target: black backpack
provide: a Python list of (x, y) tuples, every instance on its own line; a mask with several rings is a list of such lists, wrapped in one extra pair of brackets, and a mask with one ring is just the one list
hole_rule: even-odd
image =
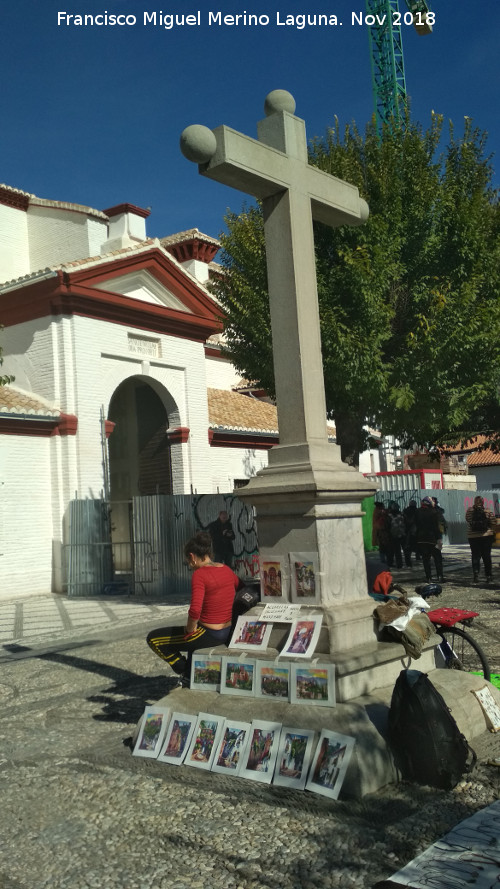
[(463, 774), (472, 771), (476, 762), (476, 755), (459, 729), (446, 703), (426, 674), (416, 670), (402, 670), (396, 682), (392, 697), (388, 720), (389, 738), (396, 763), (404, 779), (447, 790), (454, 788)]
[(489, 521), (484, 509), (477, 507), (473, 507), (472, 516), (469, 523), (471, 530), (475, 533), (479, 533), (483, 534), (489, 529)]

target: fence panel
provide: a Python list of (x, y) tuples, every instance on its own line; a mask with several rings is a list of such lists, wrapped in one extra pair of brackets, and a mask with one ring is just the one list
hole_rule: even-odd
[(135, 594), (172, 599), (188, 596), (190, 588), (190, 574), (184, 560), (184, 544), (196, 531), (206, 529), (223, 509), (228, 512), (235, 533), (234, 548), (234, 570), (242, 577), (254, 577), (258, 572), (258, 547), (255, 511), (232, 494), (209, 494), (205, 495), (158, 495), (135, 497), (132, 502), (132, 541), (112, 544), (111, 538), (109, 504), (101, 500), (75, 500), (70, 503), (69, 542), (65, 547), (68, 565), (68, 596), (87, 596), (103, 594), (106, 585), (120, 581), (120, 588), (131, 579)]
[(68, 597), (96, 596), (102, 593), (104, 585), (113, 580), (113, 563), (108, 504), (104, 500), (72, 500), (69, 505), (69, 543), (66, 548), (67, 560)]

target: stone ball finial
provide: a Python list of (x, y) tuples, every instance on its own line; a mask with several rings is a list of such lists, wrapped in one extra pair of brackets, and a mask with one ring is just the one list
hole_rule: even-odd
[(265, 99), (264, 110), (267, 117), (274, 113), (284, 111), (294, 114), (295, 112), (296, 104), (294, 98), (290, 92), (278, 89), (270, 92)]
[(180, 145), (181, 151), (185, 158), (193, 162), (200, 164), (208, 163), (215, 154), (217, 146), (216, 138), (213, 132), (206, 126), (194, 124), (185, 128), (181, 134), (180, 141)]

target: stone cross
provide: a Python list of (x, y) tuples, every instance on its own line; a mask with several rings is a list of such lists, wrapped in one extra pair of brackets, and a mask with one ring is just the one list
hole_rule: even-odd
[(276, 90), (268, 95), (265, 102), (266, 118), (258, 123), (256, 140), (223, 125), (213, 130), (197, 125), (186, 127), (181, 136), (181, 149), (185, 157), (199, 164), (199, 173), (261, 199), (263, 208), (280, 445), (270, 451), (270, 461), (290, 468), (324, 466), (333, 462), (340, 463), (339, 449), (328, 444), (313, 231), (313, 218), (334, 227), (346, 224), (359, 225), (367, 219), (369, 211), (357, 188), (309, 164), (304, 121), (294, 115), (295, 101), (288, 91)]

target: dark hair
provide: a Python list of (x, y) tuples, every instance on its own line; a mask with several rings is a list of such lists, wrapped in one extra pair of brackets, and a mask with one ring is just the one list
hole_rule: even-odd
[(200, 558), (207, 556), (213, 557), (212, 546), (212, 539), (209, 533), (205, 531), (199, 531), (185, 544), (184, 553), (186, 557), (190, 554), (192, 554)]

